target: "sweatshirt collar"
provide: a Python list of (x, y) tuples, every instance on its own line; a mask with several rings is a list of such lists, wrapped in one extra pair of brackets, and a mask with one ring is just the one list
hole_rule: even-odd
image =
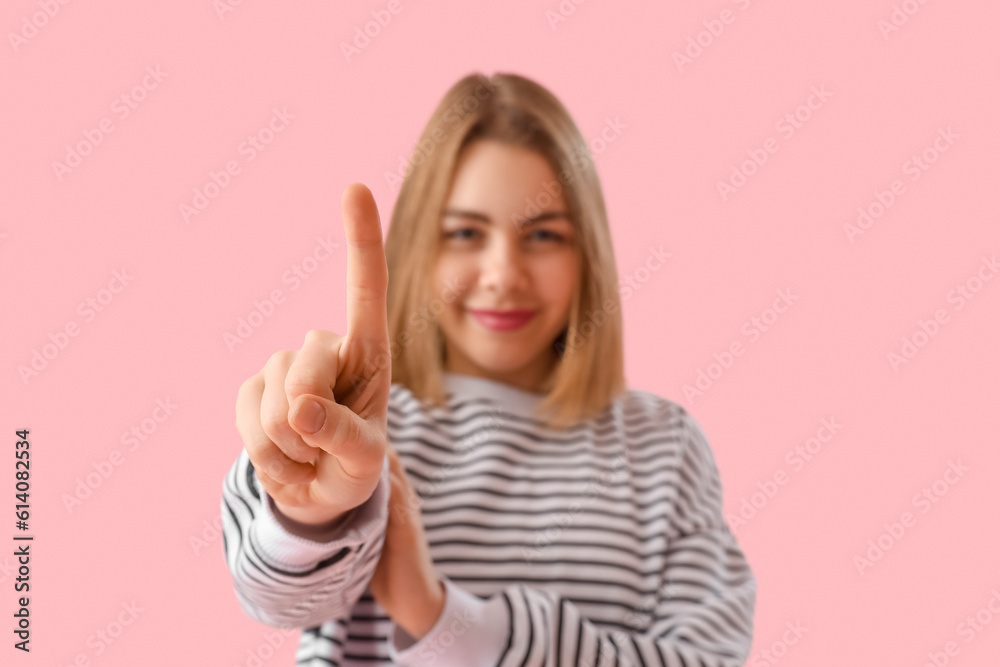
[(446, 394), (460, 402), (466, 399), (473, 398), (485, 399), (497, 405), (507, 411), (524, 417), (533, 418), (535, 408), (545, 399), (545, 394), (535, 393), (487, 378), (457, 374), (445, 371), (443, 375)]

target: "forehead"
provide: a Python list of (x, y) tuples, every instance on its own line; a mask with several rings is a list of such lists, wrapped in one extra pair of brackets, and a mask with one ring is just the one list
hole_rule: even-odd
[[(506, 144), (493, 140), (476, 140), (465, 147), (459, 157), (446, 202), (448, 206), (474, 207), (496, 214), (520, 213), (532, 204), (540, 209), (565, 207), (565, 202), (557, 176), (548, 162), (541, 154), (528, 148)], [(558, 192), (558, 196), (552, 197), (552, 192)]]

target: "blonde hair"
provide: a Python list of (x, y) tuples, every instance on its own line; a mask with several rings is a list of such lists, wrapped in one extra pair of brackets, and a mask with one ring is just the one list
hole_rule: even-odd
[(404, 385), (416, 398), (444, 407), (443, 362), (444, 340), (434, 318), (450, 295), (432, 295), (431, 276), (438, 253), (441, 217), (460, 152), (475, 139), (489, 139), (533, 150), (547, 160), (559, 180), (546, 185), (553, 199), (562, 192), (577, 234), (581, 268), (567, 327), (552, 344), (560, 360), (545, 384), (546, 395), (535, 413), (549, 428), (561, 430), (598, 415), (624, 390), (623, 333), (617, 273), (602, 190), (586, 141), (562, 104), (545, 87), (516, 74), (495, 73), (491, 78), (475, 72), (462, 78), (445, 94), (422, 133), (404, 176), (386, 237), (386, 252), (389, 278), (387, 300), (392, 382)]

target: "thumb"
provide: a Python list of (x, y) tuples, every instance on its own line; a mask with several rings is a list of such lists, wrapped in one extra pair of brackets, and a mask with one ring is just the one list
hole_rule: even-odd
[[(293, 429), (300, 435), (307, 445), (321, 449), (340, 459), (347, 457), (355, 463), (362, 463), (355, 459), (366, 451), (375, 440), (371, 425), (365, 420), (346, 407), (326, 398), (309, 394), (303, 394), (296, 398), (288, 413), (288, 420)], [(377, 460), (381, 466), (382, 458), (381, 454)]]

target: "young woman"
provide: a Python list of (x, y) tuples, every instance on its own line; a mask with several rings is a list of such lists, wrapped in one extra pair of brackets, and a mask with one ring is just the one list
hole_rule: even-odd
[(722, 516), (720, 476), (704, 433), (688, 411), (668, 399), (625, 387), (618, 280), (600, 184), (584, 140), (565, 108), (544, 88), (520, 75), (466, 76), (447, 93), (425, 129), (399, 194), (383, 254), (380, 222), (370, 191), (359, 183), (347, 187), (342, 202), (348, 253), (347, 335), (310, 330), (301, 349), (276, 353), (238, 391), (237, 424), (244, 445), (223, 486), (224, 547), (238, 598), (247, 615), (269, 626), (302, 629), (299, 665), (662, 665), (695, 667), (744, 665), (751, 644), (756, 588), (751, 569)]

